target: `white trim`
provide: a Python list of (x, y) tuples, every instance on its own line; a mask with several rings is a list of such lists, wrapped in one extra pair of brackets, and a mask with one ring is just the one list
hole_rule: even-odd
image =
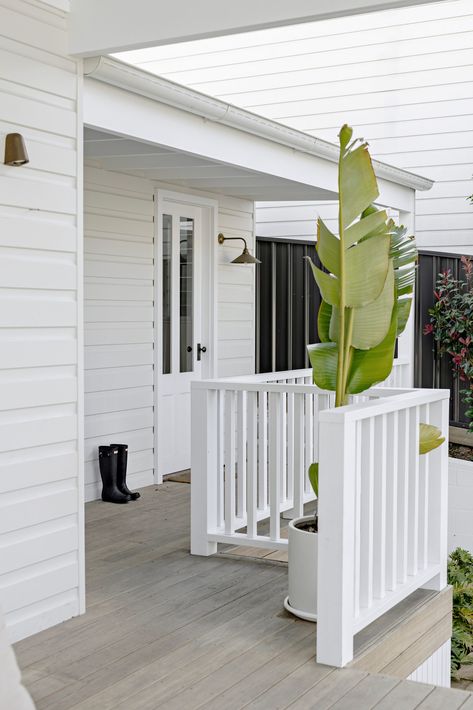
[(218, 201), (197, 195), (158, 188), (154, 192), (154, 304), (154, 367), (153, 376), (154, 398), (154, 478), (156, 483), (162, 483), (162, 476), (159, 472), (158, 461), (159, 442), (158, 437), (159, 374), (161, 367), (161, 350), (158, 344), (161, 340), (160, 324), (162, 320), (160, 295), (159, 290), (161, 282), (161, 254), (158, 241), (158, 231), (159, 217), (163, 210), (162, 204), (166, 202), (197, 207), (202, 210), (201, 239), (201, 283), (199, 288), (201, 305), (201, 332), (202, 342), (206, 345), (208, 354), (202, 361), (201, 375), (203, 379), (216, 377), (218, 357), (217, 346), (218, 341), (217, 324), (217, 251)]
[(76, 230), (77, 248), (76, 254), (77, 304), (77, 439), (78, 497), (78, 591), (79, 613), (83, 614), (86, 610), (85, 534), (85, 454), (84, 450), (85, 442), (85, 410), (84, 406), (85, 394), (85, 387), (84, 362), (85, 356), (84, 333), (84, 199), (83, 131), (82, 110), (83, 84), (82, 67), (80, 61), (78, 65), (77, 102), (77, 134), (76, 143), (77, 165), (77, 182), (76, 186), (77, 214)]
[[(243, 131), (332, 162), (338, 162), (339, 149), (336, 145), (232, 105), (109, 57), (94, 57), (84, 60), (84, 74), (88, 77), (200, 116), (208, 120)], [(417, 190), (429, 190), (433, 184), (431, 180), (384, 163), (374, 160), (373, 165), (377, 177)]]

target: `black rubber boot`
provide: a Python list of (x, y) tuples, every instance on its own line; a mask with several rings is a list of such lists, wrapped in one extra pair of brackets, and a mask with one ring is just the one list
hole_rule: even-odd
[(120, 490), (117, 485), (118, 448), (111, 446), (99, 446), (99, 464), (103, 487), (101, 496), (103, 501), (108, 502), (121, 504), (128, 503), (131, 499), (130, 495), (127, 495)]
[(136, 500), (141, 497), (139, 492), (132, 492), (127, 486), (126, 479), (128, 452), (128, 445), (124, 444), (111, 444), (110, 446), (118, 450), (117, 482), (117, 486), (121, 493), (131, 496), (131, 500)]

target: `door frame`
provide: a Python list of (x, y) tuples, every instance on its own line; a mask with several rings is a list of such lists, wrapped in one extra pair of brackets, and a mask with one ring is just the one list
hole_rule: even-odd
[(202, 362), (201, 379), (211, 379), (216, 377), (217, 371), (217, 251), (218, 201), (207, 197), (157, 188), (154, 194), (154, 319), (153, 335), (154, 341), (153, 371), (154, 443), (154, 480), (156, 484), (162, 483), (163, 478), (158, 466), (159, 436), (159, 374), (158, 367), (160, 359), (159, 355), (160, 351), (159, 345), (162, 337), (161, 320), (158, 306), (161, 298), (160, 293), (162, 273), (162, 266), (160, 246), (158, 242), (159, 225), (162, 215), (165, 211), (165, 205), (170, 203), (185, 206), (201, 208), (202, 217), (201, 224), (201, 282), (200, 295), (194, 295), (201, 303), (201, 332), (202, 342), (207, 348), (207, 353)]

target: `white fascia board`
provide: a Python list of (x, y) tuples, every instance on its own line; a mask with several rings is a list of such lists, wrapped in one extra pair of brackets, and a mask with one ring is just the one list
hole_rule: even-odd
[[(84, 76), (125, 90), (206, 119), (285, 146), (332, 163), (337, 163), (340, 149), (336, 145), (232, 105), (125, 63), (108, 57), (95, 57), (84, 60)], [(415, 190), (425, 191), (432, 187), (434, 181), (375, 160), (373, 164), (377, 178)]]
[(83, 110), (84, 124), (96, 129), (197, 156), (220, 163), (271, 176), (303, 186), (321, 187), (332, 192), (335, 199), (337, 190), (337, 164), (312, 155), (193, 113), (142, 96), (131, 94), (126, 90), (87, 78), (84, 82), (84, 103)]
[(102, 54), (244, 32), (383, 10), (428, 3), (432, 0), (290, 0), (239, 0), (233, 3), (220, 0), (201, 0), (193, 4), (186, 0), (176, 0), (167, 3), (149, 0), (94, 0), (71, 0), (70, 39), (71, 53), (83, 56)]

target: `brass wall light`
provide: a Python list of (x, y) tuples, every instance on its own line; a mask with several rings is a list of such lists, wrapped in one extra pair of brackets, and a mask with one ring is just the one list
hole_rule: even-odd
[(22, 135), (18, 133), (11, 133), (6, 135), (5, 142), (5, 146), (4, 165), (19, 166), (29, 163), (29, 159), (24, 140)]
[(235, 240), (239, 240), (244, 242), (244, 248), (242, 253), (231, 262), (235, 264), (257, 264), (262, 262), (259, 259), (251, 255), (248, 249), (246, 240), (242, 237), (225, 237), (223, 233), (218, 233), (218, 243), (222, 245), (226, 241)]

